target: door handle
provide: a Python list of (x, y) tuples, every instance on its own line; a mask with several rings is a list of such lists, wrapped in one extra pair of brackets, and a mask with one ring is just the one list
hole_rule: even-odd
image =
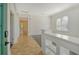
[(6, 45), (10, 43), (9, 42), (5, 42), (5, 46), (8, 46)]
[(6, 39), (8, 35), (8, 31), (7, 32), (6, 30), (4, 35)]

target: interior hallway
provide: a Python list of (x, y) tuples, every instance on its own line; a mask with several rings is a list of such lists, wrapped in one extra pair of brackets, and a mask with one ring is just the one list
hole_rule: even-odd
[[(11, 12), (12, 12), (14, 16), (13, 17), (15, 18), (11, 19), (10, 18), (10, 22), (12, 20), (14, 20), (13, 29), (13, 42), (14, 40), (13, 44), (13, 48), (12, 46), (11, 51), (12, 55), (39, 55), (43, 54), (44, 51), (44, 54), (49, 55), (72, 55), (79, 54), (79, 45), (76, 44), (79, 44), (78, 40), (79, 38), (77, 39), (75, 38), (79, 37), (79, 26), (78, 28), (79, 22), (79, 5), (75, 4), (69, 4), (71, 3), (65, 4), (47, 4), (49, 3), (44, 4), (40, 3), (42, 4), (30, 4), (32, 3), (26, 4), (27, 3), (23, 4), (12, 4), (11, 8)], [(21, 20), (25, 23), (20, 23), (20, 21)], [(25, 26), (25, 24), (29, 25), (30, 26)], [(9, 37), (10, 37), (12, 33), (10, 33)], [(11, 26), (10, 23), (8, 27)], [(21, 33), (21, 35), (18, 34)], [(72, 38), (72, 39), (69, 38), (73, 37)], [(25, 17), (23, 18), (20, 17)], [(28, 21), (27, 23), (25, 22)], [(7, 39), (10, 40), (12, 39)], [(28, 32), (28, 36), (27, 34)], [(43, 53), (42, 51), (43, 49)], [(8, 31), (9, 33), (9, 30)]]
[(13, 55), (41, 55), (42, 53), (42, 51), (40, 47), (36, 41), (30, 37), (25, 35), (21, 35), (18, 40), (16, 44), (15, 43), (11, 49), (12, 56)]
[(38, 43), (32, 38), (33, 37), (28, 36), (28, 21), (24, 20), (26, 18), (22, 18), (20, 22), (20, 35), (16, 43), (14, 44), (13, 45), (11, 49), (11, 54), (14, 55), (41, 55), (42, 54), (42, 50)]

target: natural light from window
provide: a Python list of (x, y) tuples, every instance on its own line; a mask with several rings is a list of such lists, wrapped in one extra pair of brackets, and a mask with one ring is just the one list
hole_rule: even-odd
[(68, 20), (69, 20), (68, 16), (63, 16), (62, 18), (58, 18), (56, 23), (56, 27), (57, 31), (68, 31)]

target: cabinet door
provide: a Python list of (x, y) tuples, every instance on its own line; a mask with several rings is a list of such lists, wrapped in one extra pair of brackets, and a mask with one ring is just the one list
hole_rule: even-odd
[(4, 44), (7, 42), (7, 4), (5, 3), (0, 3), (0, 54), (7, 54), (7, 45)]

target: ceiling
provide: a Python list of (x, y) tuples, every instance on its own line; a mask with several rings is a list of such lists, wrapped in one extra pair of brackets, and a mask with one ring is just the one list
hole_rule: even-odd
[(16, 3), (15, 6), (16, 6), (16, 10), (19, 15), (24, 16), (28, 14), (33, 15), (47, 15), (54, 14), (55, 13), (63, 10), (73, 6), (73, 5), (77, 5), (76, 4), (70, 3)]

